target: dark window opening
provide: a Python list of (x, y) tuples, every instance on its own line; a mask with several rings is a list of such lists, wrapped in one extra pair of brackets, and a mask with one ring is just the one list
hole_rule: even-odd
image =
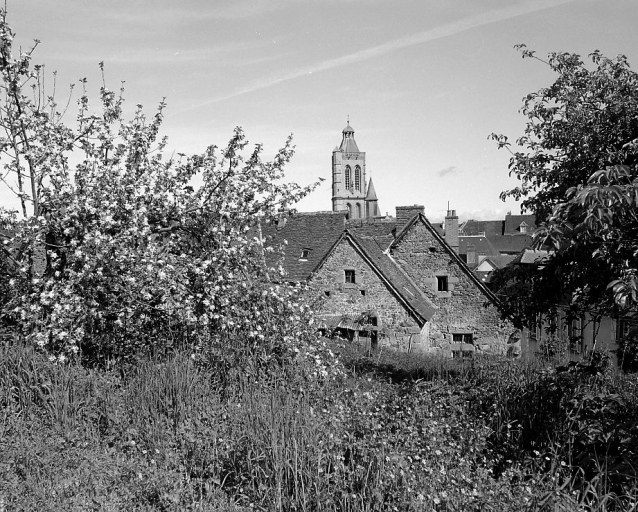
[(362, 290), (364, 289), (360, 290), (361, 295), (364, 296), (366, 295), (366, 290)]
[(453, 333), (453, 342), (463, 343), (468, 344), (473, 344), (473, 334), (471, 333)]
[(439, 292), (448, 291), (448, 277), (446, 276), (437, 276), (437, 289)]
[(355, 271), (353, 270), (345, 270), (345, 283), (349, 283), (353, 284), (356, 282), (355, 279)]
[(331, 296), (331, 292), (327, 290), (325, 291), (324, 292), (324, 293), (326, 297), (330, 297)]
[(576, 317), (571, 319), (568, 325), (568, 329), (569, 347), (572, 352), (579, 354), (584, 351), (584, 345), (583, 330), (584, 318), (580, 317)]
[(537, 319), (535, 315), (534, 315), (530, 317), (529, 322), (529, 336), (530, 340), (536, 340), (537, 338)]
[(636, 331), (638, 331), (638, 323), (635, 319), (623, 318), (619, 318), (617, 321), (617, 329), (616, 336), (617, 340), (625, 339), (635, 335)]
[(466, 346), (469, 345), (473, 345), (473, 333), (453, 333), (452, 337), (454, 343), (460, 343), (461, 345), (452, 350), (453, 358), (469, 358), (473, 357), (474, 350), (472, 349), (468, 350)]
[(310, 249), (304, 248), (303, 250), (302, 248), (300, 259), (303, 260), (307, 260), (307, 259), (309, 255)]
[(436, 253), (437, 251), (436, 247), (429, 247), (429, 252), (432, 253)]

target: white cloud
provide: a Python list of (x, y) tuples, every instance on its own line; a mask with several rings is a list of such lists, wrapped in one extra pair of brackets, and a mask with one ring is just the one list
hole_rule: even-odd
[(441, 169), (437, 172), (438, 177), (443, 177), (456, 174), (458, 173), (458, 168), (455, 166), (448, 166), (448, 167)]

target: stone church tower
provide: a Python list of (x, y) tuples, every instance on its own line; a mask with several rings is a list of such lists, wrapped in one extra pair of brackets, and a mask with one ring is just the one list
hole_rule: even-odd
[(368, 185), (366, 178), (365, 152), (360, 152), (354, 138), (354, 131), (348, 123), (342, 132), (342, 142), (332, 153), (332, 211), (348, 210), (350, 219), (356, 219), (380, 216), (377, 197), (371, 179)]

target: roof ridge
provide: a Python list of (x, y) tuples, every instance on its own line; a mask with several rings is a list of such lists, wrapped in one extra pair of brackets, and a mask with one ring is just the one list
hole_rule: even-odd
[(404, 237), (409, 227), (416, 223), (417, 220), (421, 220), (427, 228), (448, 253), (456, 262), (464, 273), (476, 284), (486, 297), (496, 305), (498, 305), (499, 301), (495, 294), (490, 290), (481, 282), (467, 265), (438, 232), (423, 213), (419, 213), (412, 218), (401, 231), (387, 249), (389, 250), (397, 244), (403, 236)]
[[(402, 278), (406, 279), (409, 285), (413, 287), (418, 294), (416, 298), (422, 300), (425, 304), (427, 308), (426, 315), (429, 314), (429, 319), (410, 302), (415, 297), (406, 297), (404, 293), (409, 291), (406, 289), (402, 292), (403, 286), (390, 276), (374, 262), (374, 258), (369, 254), (365, 247), (361, 242), (363, 238), (346, 229), (344, 234), (349, 237), (357, 249), (371, 266), (390, 287), (399, 298), (418, 316), (426, 322), (430, 320), (434, 312), (438, 309), (422, 292), (406, 274), (406, 272), (379, 246), (379, 250), (384, 257), (388, 257), (388, 260), (392, 267), (398, 271)], [(378, 244), (374, 238), (367, 238), (366, 240), (373, 241)], [(410, 291), (409, 295), (413, 295)]]

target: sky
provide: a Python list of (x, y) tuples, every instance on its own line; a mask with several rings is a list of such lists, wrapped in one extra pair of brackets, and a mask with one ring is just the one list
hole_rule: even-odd
[[(108, 88), (115, 89), (125, 80), (127, 105), (143, 104), (150, 116), (164, 96), (168, 105), (163, 129), (171, 148), (184, 153), (199, 153), (212, 144), (224, 147), (236, 125), (242, 127), (251, 143), (263, 143), (266, 155), (271, 157), (292, 133), (297, 152), (287, 168), (287, 179), (305, 185), (325, 178), (316, 191), (296, 206), (301, 211), (331, 210), (331, 153), (340, 140), (348, 116), (360, 150), (366, 152), (367, 175), (373, 178), (381, 212), (393, 215), (395, 206), (421, 204), (431, 221), (441, 220), (449, 204), (464, 219), (499, 219), (508, 211), (519, 213), (519, 205), (499, 200), (500, 192), (517, 184), (508, 174), (509, 155), (487, 138), (493, 131), (516, 139), (522, 132), (525, 120), (519, 112), (524, 95), (552, 83), (554, 76), (542, 62), (522, 58), (513, 45), (523, 42), (542, 56), (551, 51), (572, 51), (584, 56), (597, 49), (611, 57), (625, 53), (635, 70), (638, 63), (638, 0), (179, 0), (7, 0), (8, 21), (16, 33), (16, 41), (26, 49), (34, 38), (41, 41), (32, 60), (57, 73), (57, 90), (86, 76), (94, 99), (101, 83), (98, 65), (103, 60)], [(0, 204), (13, 204), (6, 190), (0, 190)]]

